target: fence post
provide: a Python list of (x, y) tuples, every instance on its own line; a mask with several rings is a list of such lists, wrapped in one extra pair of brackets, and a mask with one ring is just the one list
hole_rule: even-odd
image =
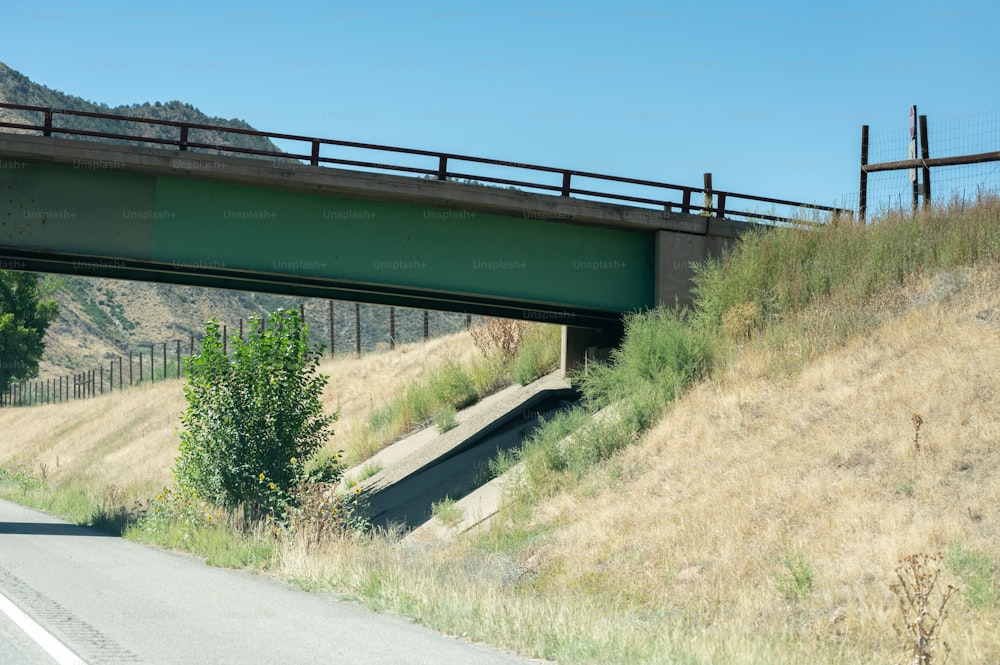
[(361, 354), (361, 344), (360, 321), (360, 304), (355, 302), (355, 307), (356, 323), (355, 327), (356, 341), (356, 354), (359, 358)]
[(181, 368), (181, 363), (180, 346), (181, 342), (178, 338), (176, 341), (176, 378), (180, 380)]
[(866, 222), (867, 192), (867, 173), (864, 167), (868, 165), (869, 139), (869, 125), (862, 125), (861, 148), (861, 165), (859, 195), (859, 220), (862, 224)]
[(123, 390), (123, 367), (122, 369), (123, 362), (123, 358), (119, 355), (119, 388)]
[(334, 304), (332, 300), (328, 300), (329, 318), (329, 324), (330, 356), (335, 357), (335, 347), (334, 308)]
[(467, 331), (471, 329), (471, 323), (472, 315), (470, 314), (466, 314), (466, 329)]
[(930, 167), (926, 165), (926, 160), (930, 157), (929, 152), (927, 122), (927, 115), (919, 115), (919, 132), (921, 148), (921, 159), (925, 162), (921, 168), (922, 172), (923, 186), (923, 195), (924, 199), (923, 204), (925, 209), (929, 207), (931, 202), (931, 172)]
[(392, 306), (390, 306), (389, 316), (390, 332), (389, 330), (390, 346), (390, 350), (393, 350), (395, 347), (395, 308)]
[(712, 212), (711, 210), (713, 197), (712, 194), (713, 187), (712, 186), (712, 173), (705, 173), (703, 177), (704, 179), (704, 198), (702, 214), (711, 216)]
[(162, 362), (163, 369), (162, 376), (162, 380), (166, 381), (168, 377), (167, 374), (167, 354), (166, 341), (163, 344), (163, 352), (162, 356), (163, 364)]
[(129, 350), (130, 368), (130, 387), (134, 385), (133, 374), (133, 352)]
[(429, 315), (428, 310), (425, 309), (423, 313), (423, 341), (427, 341), (429, 338)]

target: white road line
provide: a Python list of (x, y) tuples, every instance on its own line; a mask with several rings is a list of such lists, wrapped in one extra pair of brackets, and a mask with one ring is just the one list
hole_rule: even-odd
[(85, 661), (80, 658), (19, 608), (4, 595), (0, 592), (0, 610), (5, 614), (40, 646), (60, 665), (88, 665)]

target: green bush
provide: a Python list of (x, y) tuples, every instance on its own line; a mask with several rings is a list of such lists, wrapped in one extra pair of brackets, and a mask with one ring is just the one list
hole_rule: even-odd
[(479, 397), (474, 386), (472, 378), (464, 368), (455, 362), (448, 362), (439, 369), (431, 378), (429, 384), (430, 391), (437, 403), (458, 409), (462, 409), (476, 402)]
[(538, 379), (559, 367), (561, 352), (561, 330), (560, 326), (539, 324), (529, 327), (519, 348), (511, 364), (510, 370), (513, 380), (522, 385), (526, 385)]
[(631, 401), (636, 394), (659, 401), (656, 410), (674, 399), (679, 391), (708, 369), (712, 359), (712, 352), (705, 336), (688, 323), (686, 313), (659, 308), (648, 312), (629, 315), (626, 319), (625, 336), (621, 347), (612, 351), (609, 363), (592, 365), (581, 379), (581, 388), (588, 406), (596, 409), (624, 401)]
[(319, 354), (308, 349), (308, 328), (294, 310), (272, 312), (268, 319), (252, 318), (246, 339), (232, 338), (233, 352), (231, 359), (224, 352), (218, 322), (208, 321), (201, 353), (187, 360), (189, 379), (184, 390), (188, 408), (182, 416), (180, 454), (174, 465), (174, 475), (181, 492), (197, 491), (207, 501), (229, 508), (245, 506), (253, 518), (274, 507), (275, 499), (285, 503), (301, 477), (305, 462), (325, 443), (337, 414), (325, 415), (319, 398), (328, 377), (315, 374)]
[(448, 407), (444, 408), (435, 415), (434, 420), (435, 425), (440, 433), (443, 433), (452, 429), (457, 426), (457, 413), (454, 407)]

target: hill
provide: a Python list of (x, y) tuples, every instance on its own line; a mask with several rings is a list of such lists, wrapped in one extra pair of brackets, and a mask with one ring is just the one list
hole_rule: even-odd
[[(112, 107), (58, 91), (32, 81), (27, 77), (0, 62), (0, 102), (36, 106), (203, 124), (245, 129), (255, 129), (245, 121), (208, 116), (190, 104), (175, 100), (166, 102), (146, 102)], [(201, 141), (210, 137), (212, 143), (281, 152), (268, 138), (212, 132), (200, 132), (195, 140)], [(60, 116), (56, 127), (112, 133), (125, 133), (120, 123), (112, 119)], [(127, 134), (139, 134), (148, 138), (177, 139), (176, 128), (154, 125), (130, 125)], [(0, 116), (6, 122), (27, 122), (37, 124), (41, 118), (37, 112), (3, 109)], [(87, 140), (127, 143), (119, 140), (87, 137)]]
[[(244, 292), (72, 276), (49, 275), (44, 278), (44, 294), (60, 304), (60, 318), (51, 326), (45, 339), (46, 352), (39, 369), (42, 380), (69, 373), (94, 370), (130, 353), (149, 352), (149, 345), (182, 342), (187, 349), (192, 335), (199, 339), (208, 318), (214, 317), (237, 333), (241, 321), (254, 314), (262, 315), (279, 308), (305, 308), (314, 346), (330, 347), (329, 301)], [(0, 62), (0, 102), (31, 105), (253, 129), (243, 120), (207, 116), (194, 106), (177, 101), (132, 104), (113, 107), (47, 88)], [(362, 351), (389, 346), (389, 308), (365, 305), (360, 308)], [(354, 303), (336, 302), (334, 306), (335, 351), (344, 352), (356, 349)], [(423, 312), (402, 309), (396, 316), (396, 341), (413, 342), (423, 337)], [(429, 315), (428, 327), (430, 336), (449, 334), (465, 327), (466, 316), (434, 312)], [(239, 147), (280, 151), (270, 140), (260, 137), (213, 133), (211, 141)], [(115, 120), (66, 117), (60, 126), (97, 131), (122, 132)], [(38, 122), (38, 113), (0, 109), (4, 122)], [(150, 126), (143, 128), (145, 137), (176, 138), (172, 128)], [(128, 132), (138, 129), (130, 124)]]

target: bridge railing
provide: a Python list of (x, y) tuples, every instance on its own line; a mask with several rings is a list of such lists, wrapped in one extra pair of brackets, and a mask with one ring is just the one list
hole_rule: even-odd
[[(564, 197), (577, 196), (657, 207), (665, 211), (745, 218), (765, 222), (800, 224), (813, 223), (806, 217), (829, 212), (833, 217), (853, 215), (853, 210), (767, 197), (597, 173), (458, 154), (213, 125), (94, 112), (5, 103), (0, 103), (0, 108), (42, 114), (38, 123), (0, 121), (0, 127), (41, 132), (43, 136), (65, 135), (118, 140), (175, 148), (179, 151), (206, 150), (287, 160), (301, 160), (312, 166), (334, 165), (420, 175), (441, 180), (465, 180), (550, 192)], [(56, 119), (61, 116), (73, 116), (176, 128), (177, 139), (79, 129), (58, 125)], [(192, 140), (192, 130), (256, 137), (308, 144), (308, 153), (295, 153), (251, 148)], [(394, 155), (409, 155), (429, 158), (432, 164), (426, 167), (320, 155), (323, 146), (358, 149)], [(450, 170), (456, 162), (494, 166), (555, 175), (560, 184), (515, 179), (480, 173)], [(734, 201), (779, 206), (796, 212), (797, 216), (787, 217), (746, 209), (747, 203), (734, 205)], [(613, 190), (614, 184), (639, 186), (665, 193), (669, 198), (628, 194)], [(574, 178), (613, 184), (610, 190), (574, 186)]]

